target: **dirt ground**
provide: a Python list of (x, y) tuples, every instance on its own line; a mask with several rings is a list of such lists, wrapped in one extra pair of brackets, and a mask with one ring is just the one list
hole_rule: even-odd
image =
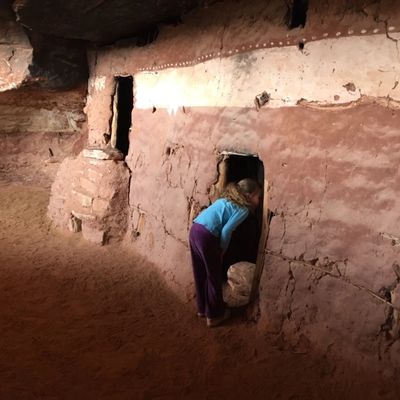
[(377, 376), (373, 376), (358, 368), (338, 364), (316, 354), (299, 354), (277, 348), (258, 332), (256, 324), (246, 320), (245, 314), (237, 313), (227, 325), (207, 330), (204, 320), (195, 318), (194, 303), (183, 304), (165, 288), (154, 267), (127, 250), (116, 246), (99, 247), (83, 241), (79, 234), (63, 233), (52, 229), (45, 216), (49, 191), (24, 185), (1, 183), (0, 188), (0, 400), (57, 399), (234, 399), (399, 399), (394, 387)]

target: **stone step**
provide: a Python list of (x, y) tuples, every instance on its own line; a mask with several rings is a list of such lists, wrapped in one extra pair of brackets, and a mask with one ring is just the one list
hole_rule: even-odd
[(83, 155), (85, 158), (89, 158), (99, 160), (115, 160), (115, 161), (124, 159), (124, 157), (123, 153), (116, 149), (110, 148), (87, 148), (83, 150)]

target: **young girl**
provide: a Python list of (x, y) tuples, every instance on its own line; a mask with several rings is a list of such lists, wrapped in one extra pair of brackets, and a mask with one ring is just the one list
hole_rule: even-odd
[(225, 306), (222, 295), (222, 256), (227, 249), (233, 232), (259, 204), (261, 191), (260, 187), (256, 181), (247, 178), (235, 183), (230, 183), (220, 198), (195, 218), (190, 233), (189, 238), (196, 292), (197, 309), (199, 317), (207, 317), (207, 326), (211, 327), (219, 325), (230, 316), (230, 311)]

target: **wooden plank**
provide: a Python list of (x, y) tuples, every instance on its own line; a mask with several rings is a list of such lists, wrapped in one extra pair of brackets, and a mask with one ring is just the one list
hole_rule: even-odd
[(260, 281), (264, 266), (265, 256), (265, 252), (269, 231), (270, 224), (270, 220), (272, 215), (269, 209), (269, 200), (268, 181), (264, 179), (264, 190), (263, 213), (263, 217), (262, 230), (260, 238), (258, 247), (256, 265), (252, 285), (250, 296), (250, 301), (255, 300), (258, 296), (259, 287)]

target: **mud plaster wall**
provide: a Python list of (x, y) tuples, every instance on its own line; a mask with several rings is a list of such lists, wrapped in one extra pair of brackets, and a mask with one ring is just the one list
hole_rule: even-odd
[[(187, 36), (164, 39), (146, 49), (106, 49), (93, 57), (87, 109), (90, 145), (101, 145), (103, 134), (110, 131), (111, 100), (114, 90), (114, 75), (134, 75), (135, 99), (130, 137), (130, 150), (125, 162), (131, 171), (129, 205), (131, 217), (127, 240), (138, 251), (156, 263), (176, 292), (190, 296), (192, 292), (187, 237), (192, 210), (210, 203), (208, 189), (217, 180), (216, 168), (219, 151), (228, 150), (256, 153), (264, 163), (266, 178), (270, 184), (270, 207), (274, 214), (270, 228), (260, 292), (260, 328), (279, 337), (301, 351), (309, 351), (310, 347), (322, 351), (380, 360), (390, 374), (399, 366), (398, 318), (399, 264), (399, 125), (400, 121), (398, 80), (399, 72), (398, 34), (393, 30), (379, 33), (379, 25), (353, 16), (352, 21), (359, 30), (357, 36), (352, 26), (335, 24), (315, 38), (310, 30), (298, 31), (292, 45), (284, 43), (283, 27), (268, 30), (269, 37), (277, 36), (278, 42), (260, 49), (259, 32), (252, 36), (249, 26), (245, 51), (239, 50), (240, 35), (223, 49), (234, 49), (218, 57), (213, 52), (210, 60), (194, 58), (189, 47), (179, 55), (187, 64), (171, 67), (172, 48), (182, 49)], [(264, 91), (271, 95), (271, 103), (257, 111), (254, 105), (254, 96)], [(216, 40), (201, 32), (189, 39), (198, 40), (200, 50), (212, 46)], [(307, 35), (310, 39), (302, 52), (297, 48), (298, 39)], [(310, 12), (310, 26), (319, 18)], [(353, 32), (342, 38), (342, 31)], [(361, 26), (368, 22), (368, 31)]]

